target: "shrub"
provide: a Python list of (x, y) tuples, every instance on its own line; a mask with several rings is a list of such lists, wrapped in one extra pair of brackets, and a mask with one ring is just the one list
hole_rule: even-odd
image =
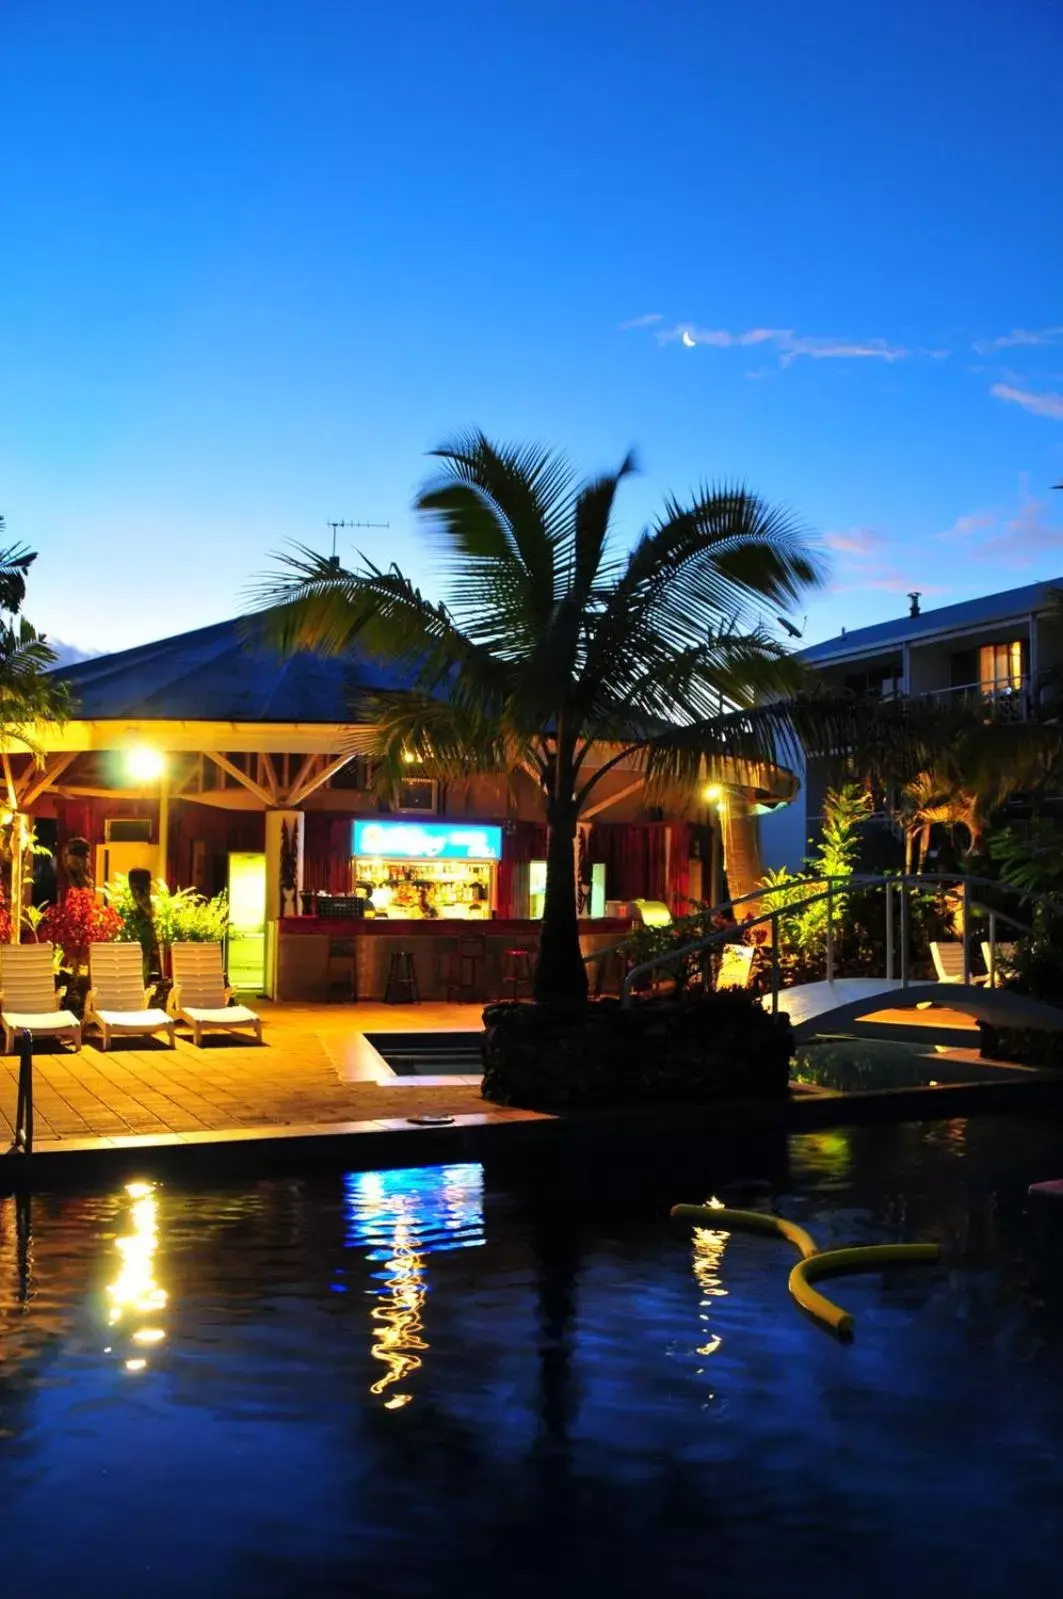
[(627, 1009), (610, 999), (573, 1007), (500, 1003), (485, 1009), (483, 1097), (495, 1103), (542, 1111), (598, 1107), (705, 1104), (717, 1101), (786, 1096), (793, 1048), (791, 1027), (786, 1016), (772, 1017), (752, 995), (738, 989), (683, 998), (673, 995), (638, 1001)]
[(90, 943), (116, 941), (122, 930), (121, 919), (113, 907), (101, 900), (92, 888), (69, 888), (60, 904), (48, 908), (40, 923), (40, 931), (45, 941), (51, 941), (60, 950), (63, 965), (76, 976), (88, 965)]

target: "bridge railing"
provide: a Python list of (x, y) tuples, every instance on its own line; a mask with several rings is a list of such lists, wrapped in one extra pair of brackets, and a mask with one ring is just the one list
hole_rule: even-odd
[[(960, 890), (963, 925), (963, 984), (971, 984), (969, 932), (973, 913), (984, 913), (989, 917), (990, 951), (990, 986), (995, 986), (996, 923), (1001, 919), (1028, 932), (1032, 930), (1017, 918), (972, 899), (971, 890), (975, 886), (1013, 895), (1020, 902), (1044, 906), (1063, 918), (1063, 903), (1052, 896), (983, 877), (954, 874), (925, 873), (890, 876), (865, 874), (799, 879), (757, 890), (704, 912), (706, 917), (733, 911), (736, 906), (810, 884), (827, 884), (821, 891), (781, 905), (745, 921), (718, 928), (700, 938), (665, 951), (627, 970), (620, 990), (623, 1005), (630, 1005), (636, 983), (653, 973), (729, 943), (744, 942), (749, 931), (765, 924), (771, 927), (771, 1010), (777, 1014), (780, 985), (779, 919), (783, 913), (803, 910), (820, 902), (827, 905), (825, 937), (826, 981), (835, 981), (835, 909), (841, 884), (847, 891), (881, 887), (884, 891), (886, 946), (886, 982), (896, 982), (894, 895), (899, 899), (899, 950), (901, 987), (908, 988), (910, 977), (910, 890), (936, 885)], [(587, 959), (598, 959), (625, 946), (626, 940)]]

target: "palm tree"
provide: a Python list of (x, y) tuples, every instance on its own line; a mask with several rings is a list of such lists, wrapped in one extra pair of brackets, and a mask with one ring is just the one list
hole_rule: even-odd
[(497, 445), (475, 431), (432, 452), (440, 467), (415, 504), (427, 519), (441, 560), (446, 602), (429, 601), (403, 572), (364, 561), (355, 571), (298, 546), (251, 591), (268, 637), (285, 652), (303, 648), (339, 656), (355, 646), (406, 668), (414, 684), (408, 692), (374, 693), (359, 709), (375, 730), (368, 746), (381, 785), (396, 784), (414, 759), (443, 779), (478, 772), (529, 772), (541, 791), (548, 825), (547, 881), (535, 994), (538, 1000), (579, 1001), (587, 994), (577, 923), (574, 848), (578, 819), (611, 772), (634, 767), (648, 792), (685, 789), (715, 774), (735, 782), (735, 771), (788, 758), (803, 730), (837, 728), (828, 705), (801, 699), (807, 672), (768, 632), (762, 617), (789, 608), (820, 576), (820, 564), (789, 516), (737, 485), (702, 489), (686, 504), (672, 498), (628, 552), (619, 548), (611, 527), (619, 488), (637, 468), (629, 454), (615, 472), (580, 481), (562, 456), (539, 448)]
[(1063, 731), (1056, 724), (986, 720), (976, 708), (960, 707), (941, 718), (935, 756), (901, 788), (899, 816), (905, 835), (905, 871), (922, 871), (933, 824), (963, 828), (967, 835), (966, 858), (981, 853), (989, 824), (1007, 801), (1017, 794), (1041, 792), (1058, 773), (1063, 753)]
[[(39, 757), (40, 753), (33, 729), (41, 721), (61, 719), (68, 709), (66, 689), (47, 675), (57, 660), (56, 652), (21, 613), (28, 571), (36, 559), (36, 553), (20, 545), (0, 547), (0, 744), (17, 744)], [(5, 519), (0, 515), (0, 541), (5, 533)]]

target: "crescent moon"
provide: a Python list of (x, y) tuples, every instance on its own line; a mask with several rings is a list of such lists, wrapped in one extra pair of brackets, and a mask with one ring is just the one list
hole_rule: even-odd
[(682, 341), (685, 346), (689, 348), (694, 348), (696, 344), (696, 341), (687, 330), (684, 330), (682, 334)]

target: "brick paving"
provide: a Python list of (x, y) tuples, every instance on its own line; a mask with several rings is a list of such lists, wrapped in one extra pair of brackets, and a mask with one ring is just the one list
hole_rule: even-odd
[[(481, 1100), (478, 1077), (395, 1078), (363, 1036), (368, 1031), (479, 1031), (480, 1007), (439, 1004), (401, 1007), (256, 1004), (266, 1023), (261, 1047), (237, 1036), (211, 1035), (201, 1050), (179, 1034), (173, 1052), (160, 1041), (137, 1038), (114, 1042), (110, 1052), (102, 1052), (92, 1035), (77, 1054), (57, 1044), (36, 1054), (34, 1066), (37, 1147), (71, 1141), (189, 1134), (246, 1136), (249, 1131), (289, 1127), (309, 1128), (348, 1122), (391, 1122), (426, 1113), (505, 1120), (525, 1114), (497, 1109)], [(0, 1139), (6, 1146), (13, 1136), (18, 1067), (16, 1057), (0, 1057)]]

